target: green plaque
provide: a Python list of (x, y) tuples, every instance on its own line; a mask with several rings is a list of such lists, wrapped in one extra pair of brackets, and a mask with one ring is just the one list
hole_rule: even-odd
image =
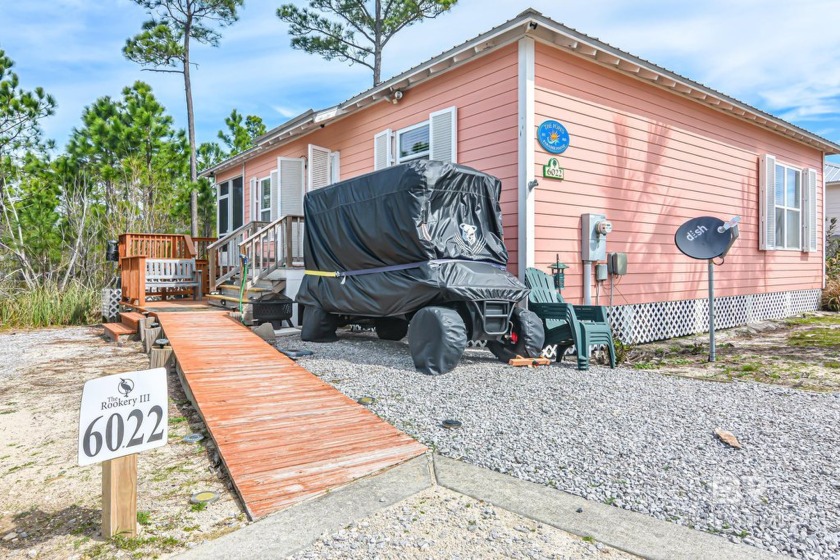
[(564, 170), (559, 164), (558, 160), (555, 158), (550, 158), (547, 164), (543, 166), (543, 177), (553, 179), (560, 180), (564, 180)]

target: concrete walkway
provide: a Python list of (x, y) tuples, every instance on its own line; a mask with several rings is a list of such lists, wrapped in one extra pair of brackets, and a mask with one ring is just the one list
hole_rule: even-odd
[(637, 556), (659, 560), (767, 560), (787, 558), (744, 545), (733, 544), (723, 538), (604, 504), (590, 501), (567, 493), (436, 455), (426, 455), (412, 460), (378, 475), (360, 480), (320, 497), (269, 516), (241, 530), (197, 547), (180, 556), (185, 559), (240, 559), (282, 558), (305, 548), (325, 533), (333, 533), (353, 522), (373, 514), (434, 485), (438, 485), (567, 532), (594, 540)]

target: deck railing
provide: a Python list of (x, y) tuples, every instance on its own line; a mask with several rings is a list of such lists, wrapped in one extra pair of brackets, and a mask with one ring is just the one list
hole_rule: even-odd
[(120, 272), (121, 280), (122, 300), (134, 304), (142, 306), (145, 302), (146, 292), (146, 257), (141, 255), (123, 257), (120, 261)]
[(240, 244), (247, 238), (251, 236), (268, 224), (267, 222), (253, 221), (242, 226), (233, 232), (206, 246), (209, 266), (210, 291), (214, 291), (222, 284), (236, 275), (240, 269)]
[(303, 247), (304, 217), (299, 215), (285, 215), (266, 225), (240, 243), (240, 252), (248, 257), (249, 263), (248, 284), (252, 285), (278, 268), (303, 266)]
[(149, 258), (173, 259), (196, 258), (196, 250), (192, 239), (187, 235), (173, 234), (127, 233), (119, 236), (119, 255), (120, 259), (129, 257), (142, 256)]
[(211, 281), (210, 277), (209, 252), (208, 247), (219, 239), (215, 237), (192, 237), (196, 252), (196, 268), (201, 271), (202, 289), (202, 293), (206, 294), (210, 292), (210, 285)]

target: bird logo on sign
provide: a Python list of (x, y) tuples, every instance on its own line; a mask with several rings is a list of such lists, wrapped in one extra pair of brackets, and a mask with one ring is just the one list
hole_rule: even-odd
[(118, 392), (126, 398), (134, 389), (134, 383), (131, 379), (121, 378), (120, 377), (120, 381), (118, 385)]

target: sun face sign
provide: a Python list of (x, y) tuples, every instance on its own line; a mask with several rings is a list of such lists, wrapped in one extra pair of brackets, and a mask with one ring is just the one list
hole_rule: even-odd
[(543, 149), (552, 154), (559, 154), (563, 152), (568, 148), (570, 140), (568, 132), (562, 124), (553, 120), (547, 120), (539, 125), (537, 137), (539, 142)]

